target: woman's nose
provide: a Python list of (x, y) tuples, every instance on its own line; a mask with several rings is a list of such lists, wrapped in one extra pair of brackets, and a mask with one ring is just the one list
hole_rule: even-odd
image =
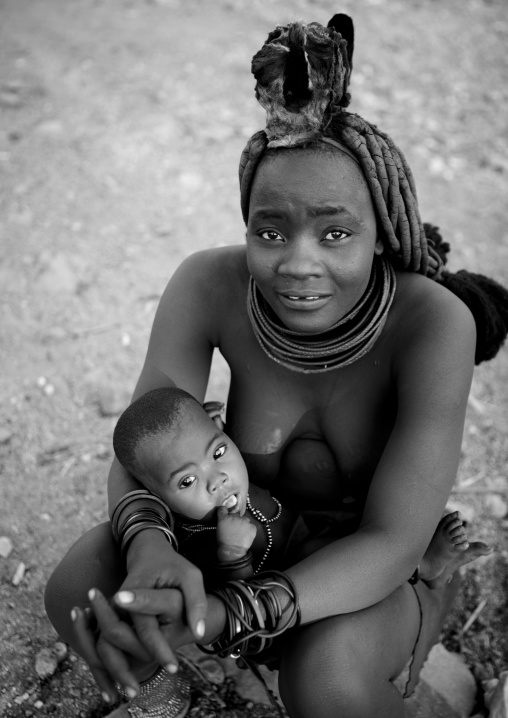
[(280, 275), (302, 279), (312, 276), (321, 276), (322, 270), (318, 255), (318, 248), (313, 238), (302, 235), (287, 242), (282, 249), (282, 256), (278, 268), (278, 272)]

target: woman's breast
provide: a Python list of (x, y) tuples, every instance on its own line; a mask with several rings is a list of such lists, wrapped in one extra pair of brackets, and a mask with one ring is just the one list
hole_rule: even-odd
[(228, 402), (227, 431), (242, 452), (252, 481), (271, 490), (283, 503), (296, 508), (342, 508), (345, 502), (363, 502), (376, 466), (388, 439), (395, 416), (395, 409), (388, 384), (385, 389), (378, 383), (373, 391), (366, 381), (354, 380), (354, 372), (348, 378), (343, 372), (339, 381), (330, 374), (315, 381), (301, 375), (285, 377), (269, 374), (256, 382), (233, 378)]

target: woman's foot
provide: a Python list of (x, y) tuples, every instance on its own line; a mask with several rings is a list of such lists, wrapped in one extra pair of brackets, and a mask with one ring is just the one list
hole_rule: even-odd
[(458, 511), (444, 515), (439, 523), (420, 565), (420, 578), (432, 588), (439, 588), (451, 579), (452, 574), (460, 567), (467, 564), (480, 556), (489, 554), (493, 549), (483, 542), (477, 542), (469, 543), (465, 527)]

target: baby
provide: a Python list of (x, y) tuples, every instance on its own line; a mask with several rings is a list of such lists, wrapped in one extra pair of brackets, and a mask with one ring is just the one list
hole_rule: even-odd
[[(180, 552), (199, 567), (208, 581), (248, 577), (262, 568), (284, 568), (288, 545), (299, 546), (299, 554), (292, 553), (292, 559), (302, 558), (334, 540), (330, 535), (309, 536), (300, 517), (285, 508), (266, 490), (249, 483), (248, 472), (239, 450), (213, 419), (195, 398), (179, 388), (159, 388), (145, 394), (130, 405), (121, 416), (114, 431), (113, 442), (115, 452), (121, 464), (148, 490), (162, 499), (174, 514), (176, 534), (179, 540)], [(482, 542), (468, 543), (465, 529), (457, 511), (442, 517), (416, 575), (434, 588), (446, 581), (456, 569), (490, 550)]]
[[(246, 578), (255, 571), (279, 564), (294, 523), (294, 515), (280, 506), (267, 490), (249, 484), (247, 469), (238, 449), (197, 401), (185, 391), (174, 388), (163, 388), (148, 392), (127, 408), (118, 421), (113, 438), (114, 450), (120, 462), (143, 486), (161, 498), (173, 513), (180, 551), (197, 565), (211, 579), (219, 571), (222, 578)], [(241, 569), (225, 574), (224, 569), (244, 563)], [(249, 556), (252, 547), (253, 566), (242, 560)]]

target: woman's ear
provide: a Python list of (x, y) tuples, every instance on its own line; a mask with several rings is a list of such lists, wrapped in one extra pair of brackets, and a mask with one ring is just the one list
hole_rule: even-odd
[(347, 55), (351, 71), (353, 66), (352, 59), (354, 47), (354, 27), (352, 19), (347, 14), (340, 13), (333, 16), (327, 25), (341, 34), (343, 38), (347, 43)]

